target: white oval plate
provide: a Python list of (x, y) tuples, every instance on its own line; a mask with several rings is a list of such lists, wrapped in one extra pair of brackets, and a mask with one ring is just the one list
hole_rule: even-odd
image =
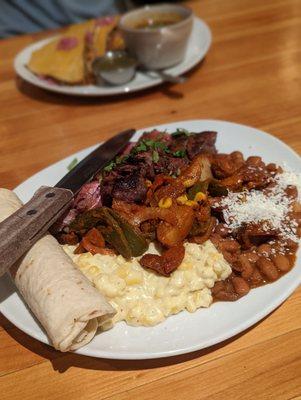
[[(162, 323), (154, 327), (134, 327), (128, 326), (123, 322), (117, 324), (112, 330), (99, 334), (86, 346), (76, 351), (76, 353), (90, 356), (117, 359), (144, 359), (164, 357), (186, 353), (201, 349), (223, 341), (241, 332), (257, 322), (276, 308), (297, 288), (301, 281), (300, 249), (296, 266), (287, 274), (274, 283), (252, 290), (247, 296), (233, 303), (223, 302), (215, 303), (207, 309), (200, 309), (192, 314), (185, 311), (169, 318)], [(288, 166), (296, 171), (301, 172), (301, 158), (285, 144), (274, 137), (256, 129), (245, 126), (227, 122), (210, 120), (197, 120), (193, 121), (184, 121), (155, 127), (172, 133), (178, 127), (197, 132), (207, 130), (218, 131), (217, 147), (220, 152), (242, 151), (245, 156), (254, 155), (261, 155), (266, 162), (286, 162)], [(31, 336), (45, 343), (49, 343), (45, 334), (22, 301), (8, 277), (0, 279), (0, 297), (3, 301), (0, 305), (0, 311), (16, 326)], [(90, 152), (95, 146), (93, 146), (56, 163), (34, 175), (17, 187), (15, 191), (23, 201), (27, 201), (35, 190), (42, 185), (54, 185), (67, 171), (68, 164), (76, 157), (80, 160)], [(144, 131), (152, 128), (138, 131), (134, 140)]]
[[(88, 96), (106, 96), (130, 93), (142, 90), (161, 84), (164, 81), (155, 73), (146, 74), (138, 72), (133, 80), (125, 85), (117, 86), (75, 85), (74, 86), (54, 84), (40, 78), (31, 72), (26, 66), (30, 59), (32, 52), (43, 46), (54, 38), (49, 38), (35, 43), (22, 50), (16, 57), (14, 61), (14, 66), (16, 73), (25, 80), (38, 87), (52, 91), (69, 95)], [(211, 43), (211, 32), (206, 23), (199, 18), (195, 17), (192, 31), (185, 58), (181, 63), (163, 71), (174, 76), (182, 75), (191, 69), (201, 61), (207, 53)]]

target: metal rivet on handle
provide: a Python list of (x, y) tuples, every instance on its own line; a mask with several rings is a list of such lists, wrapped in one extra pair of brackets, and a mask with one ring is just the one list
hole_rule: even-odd
[(51, 193), (47, 193), (45, 197), (47, 198), (51, 198), (55, 196), (55, 193), (53, 192), (49, 192)]
[(37, 213), (37, 210), (31, 209), (33, 210), (29, 210), (27, 213), (27, 215), (33, 215)]

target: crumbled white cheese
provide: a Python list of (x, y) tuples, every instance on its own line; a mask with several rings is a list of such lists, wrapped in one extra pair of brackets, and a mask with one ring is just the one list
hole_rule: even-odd
[(292, 202), (285, 192), (286, 186), (293, 185), (297, 187), (299, 199), (301, 196), (301, 175), (290, 171), (286, 171), (274, 177), (275, 186), (267, 192), (255, 190), (245, 191), (239, 193), (231, 192), (221, 201), (221, 205), (224, 209), (223, 213), (226, 224), (231, 229), (237, 229), (245, 224), (264, 222), (262, 226), (264, 230), (277, 229), (283, 238), (298, 241), (296, 230), (298, 225), (295, 220), (290, 220), (288, 214), (292, 209)]
[(284, 189), (288, 186), (294, 186), (297, 188), (298, 194), (298, 201), (301, 202), (301, 173), (297, 173), (290, 170), (286, 170), (282, 173), (277, 175), (275, 178), (277, 185)]

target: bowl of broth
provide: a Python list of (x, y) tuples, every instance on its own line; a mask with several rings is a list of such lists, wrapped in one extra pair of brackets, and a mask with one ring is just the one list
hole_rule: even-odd
[(136, 58), (141, 66), (150, 69), (162, 69), (171, 67), (183, 61), (187, 48), (189, 38), (191, 33), (193, 21), (193, 12), (188, 8), (182, 5), (166, 4), (159, 4), (151, 6), (147, 6), (130, 11), (123, 15), (120, 20), (119, 25), (125, 41), (128, 52)]

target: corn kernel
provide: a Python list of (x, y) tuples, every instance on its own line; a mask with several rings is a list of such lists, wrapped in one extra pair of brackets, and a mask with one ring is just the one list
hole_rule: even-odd
[(139, 272), (131, 271), (125, 278), (126, 283), (129, 285), (134, 285), (142, 283), (142, 274)]
[(165, 198), (160, 199), (159, 203), (158, 204), (160, 208), (170, 208), (172, 204), (172, 199), (169, 197)]
[(170, 313), (173, 314), (178, 314), (181, 310), (182, 312), (182, 307), (178, 305), (175, 305), (171, 308)]
[(196, 193), (194, 200), (195, 201), (197, 202), (206, 200), (207, 198), (206, 194), (202, 192), (197, 192), (199, 193)]
[(193, 264), (189, 262), (182, 262), (182, 263), (178, 268), (178, 270), (191, 270), (193, 268)]
[(187, 206), (188, 206), (192, 207), (197, 206), (197, 202), (192, 200), (187, 200), (185, 204)]
[(186, 188), (188, 188), (194, 185), (195, 181), (195, 178), (190, 178), (192, 179), (188, 179), (183, 182), (183, 183)]
[(122, 266), (118, 268), (117, 273), (120, 278), (126, 278), (127, 274), (128, 276), (129, 270), (126, 266)]
[(177, 203), (181, 205), (184, 205), (188, 200), (187, 196), (185, 195), (181, 195), (183, 196), (179, 196), (177, 199)]
[(145, 181), (145, 185), (148, 187), (152, 186), (152, 182), (150, 180), (146, 179)]
[(89, 269), (89, 273), (93, 275), (97, 275), (99, 271), (97, 267), (95, 266), (91, 266)]

